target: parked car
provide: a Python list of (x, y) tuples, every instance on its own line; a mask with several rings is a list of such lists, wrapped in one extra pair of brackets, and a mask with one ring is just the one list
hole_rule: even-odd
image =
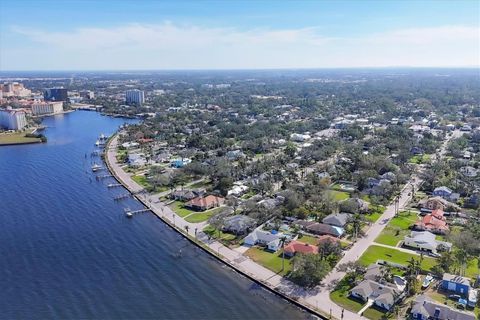
[(461, 297), (461, 296), (456, 294), (452, 294), (448, 296), (449, 299), (457, 301), (462, 298)]
[(433, 276), (429, 274), (425, 277), (425, 278), (422, 284), (422, 289), (425, 289), (429, 287), (429, 286), (433, 280)]

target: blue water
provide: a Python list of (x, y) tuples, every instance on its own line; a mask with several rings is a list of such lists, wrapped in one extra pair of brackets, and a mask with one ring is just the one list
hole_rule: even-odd
[[(125, 193), (125, 189), (109, 190), (106, 185), (115, 181), (108, 179), (98, 183), (90, 171), (93, 144), (100, 133), (112, 134), (125, 120), (103, 117), (96, 113), (78, 111), (73, 113), (44, 119), (48, 144), (0, 147), (0, 319), (60, 318), (65, 319), (94, 318), (99, 319), (144, 318), (205, 319), (257, 319), (261, 318), (282, 319), (302, 319), (308, 317), (305, 313), (225, 267), (189, 243), (150, 214), (140, 214), (131, 219), (124, 218), (123, 209), (127, 207), (134, 209), (142, 206), (134, 200), (114, 202), (114, 194)], [(176, 254), (182, 249), (181, 258)]]

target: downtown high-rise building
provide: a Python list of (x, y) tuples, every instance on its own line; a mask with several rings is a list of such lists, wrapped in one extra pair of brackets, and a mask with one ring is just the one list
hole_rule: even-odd
[(125, 100), (126, 104), (132, 104), (141, 105), (145, 102), (144, 91), (138, 90), (139, 89), (135, 89), (133, 90), (128, 90), (126, 91)]

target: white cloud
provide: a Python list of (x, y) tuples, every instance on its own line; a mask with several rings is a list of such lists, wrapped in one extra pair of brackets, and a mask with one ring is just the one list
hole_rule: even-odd
[[(444, 26), (428, 28), (415, 28), (389, 31), (353, 38), (339, 38), (321, 34), (318, 28), (307, 28), (278, 30), (260, 29), (240, 30), (232, 28), (209, 28), (191, 25), (178, 25), (168, 22), (160, 24), (132, 24), (109, 28), (83, 28), (68, 32), (52, 32), (13, 27), (12, 31), (22, 40), (20, 44), (9, 46), (2, 46), (0, 66), (4, 69), (26, 69), (31, 66), (36, 69), (177, 69), (200, 68), (210, 69), (233, 68), (288, 68), (333, 67), (399, 66), (480, 66), (480, 31), (479, 27), (459, 26)], [(23, 47), (24, 42), (29, 43), (28, 50)]]

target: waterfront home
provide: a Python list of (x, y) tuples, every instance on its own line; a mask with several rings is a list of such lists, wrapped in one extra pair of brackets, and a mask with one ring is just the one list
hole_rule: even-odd
[(237, 215), (231, 216), (224, 219), (222, 230), (228, 232), (238, 235), (244, 234), (248, 232), (253, 228), (254, 228), (256, 224), (256, 220), (244, 215), (239, 214)]
[(267, 231), (257, 228), (252, 232), (244, 238), (244, 244), (248, 246), (258, 245), (266, 247), (269, 251), (275, 252), (279, 249), (280, 245), (280, 239), (284, 236), (283, 233), (278, 232), (274, 231)]
[(304, 243), (300, 241), (294, 240), (295, 241), (291, 241), (288, 245), (286, 245), (284, 249), (285, 255), (289, 257), (293, 257), (296, 253), (311, 254), (317, 254), (318, 252), (318, 248), (317, 246), (306, 243)]
[(444, 214), (443, 210), (439, 209), (432, 211), (432, 213), (426, 215), (416, 222), (413, 227), (415, 230), (422, 231), (429, 231), (436, 234), (445, 234), (449, 229)]
[(129, 149), (134, 148), (140, 145), (138, 144), (140, 143), (134, 142), (126, 142), (121, 145), (121, 146), (126, 149)]
[(348, 213), (336, 213), (326, 216), (323, 220), (322, 218), (322, 223), (327, 224), (333, 226), (342, 227), (342, 228), (347, 224), (349, 220), (352, 215)]
[(350, 296), (360, 299), (365, 302), (369, 300), (373, 300), (373, 303), (377, 306), (388, 311), (392, 308), (395, 303), (400, 300), (402, 296), (402, 292), (392, 285), (390, 284), (384, 284), (371, 280), (366, 279), (361, 282), (350, 291)]
[(209, 195), (205, 197), (198, 197), (191, 200), (186, 203), (185, 206), (194, 210), (203, 211), (213, 208), (221, 206), (224, 202), (225, 200), (224, 198), (212, 195)]
[(321, 235), (330, 235), (336, 237), (340, 237), (344, 234), (345, 230), (343, 228), (329, 225), (321, 223), (313, 223), (315, 224), (311, 224), (306, 227), (305, 226), (305, 230), (311, 233)]
[(440, 285), (442, 289), (458, 294), (464, 297), (468, 296), (469, 292), (471, 288), (469, 279), (464, 277), (447, 273), (446, 272), (443, 276), (442, 280)]
[(133, 153), (128, 155), (128, 164), (133, 167), (137, 167), (144, 166), (147, 162), (145, 158), (144, 154), (137, 153)]
[(475, 320), (475, 315), (470, 312), (465, 312), (434, 301), (425, 295), (419, 295), (415, 300), (410, 312), (412, 319), (417, 320), (427, 320), (431, 319), (440, 320)]
[(199, 197), (203, 194), (203, 190), (194, 190), (185, 189), (181, 190), (176, 190), (171, 193), (170, 196), (171, 199), (182, 201), (189, 201), (195, 198)]
[(418, 249), (422, 251), (426, 251), (434, 253), (437, 253), (437, 251), (450, 251), (452, 244), (448, 242), (444, 242), (442, 241), (436, 240), (436, 236), (432, 233), (427, 231), (418, 232), (412, 231), (410, 235), (406, 235), (404, 238), (403, 245), (406, 246)]

